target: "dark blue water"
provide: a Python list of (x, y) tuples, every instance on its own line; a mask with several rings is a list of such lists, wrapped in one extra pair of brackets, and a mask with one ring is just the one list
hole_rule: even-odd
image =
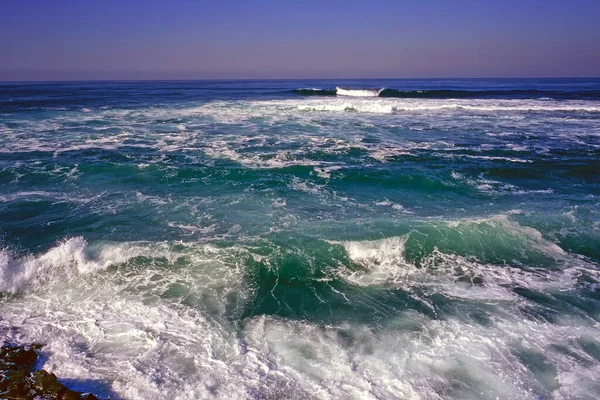
[(0, 84), (0, 330), (8, 341), (47, 343), (45, 368), (87, 390), (130, 398), (468, 398), (595, 398), (600, 389), (600, 295), (600, 80), (594, 79), (496, 80), (380, 80), (15, 83)]

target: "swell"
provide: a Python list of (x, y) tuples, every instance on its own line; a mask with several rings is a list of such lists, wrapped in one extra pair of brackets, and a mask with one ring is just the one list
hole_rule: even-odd
[[(600, 100), (600, 90), (582, 90), (572, 91), (550, 90), (527, 89), (493, 90), (454, 90), (450, 89), (428, 90), (405, 90), (384, 88), (382, 89), (358, 89), (354, 90), (338, 88), (333, 89), (307, 88), (291, 90), (291, 93), (303, 96), (339, 96), (341, 93), (354, 92), (357, 97), (411, 98), (440, 99), (455, 99), (459, 98), (472, 99), (543, 99), (545, 98), (563, 100)], [(361, 96), (361, 92), (365, 92)]]

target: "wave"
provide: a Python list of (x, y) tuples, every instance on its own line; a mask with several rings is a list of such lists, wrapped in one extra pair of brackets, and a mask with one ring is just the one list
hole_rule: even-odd
[(39, 257), (29, 256), (17, 260), (5, 249), (0, 250), (0, 291), (13, 293), (28, 288), (36, 289), (59, 276), (65, 281), (70, 279), (73, 275), (85, 274), (106, 268), (109, 264), (102, 260), (89, 260), (87, 252), (87, 243), (83, 238), (78, 237), (65, 240)]
[[(12, 294), (37, 291), (43, 288), (55, 288), (77, 287), (83, 279), (89, 281), (91, 276), (106, 270), (123, 266), (135, 270), (136, 266), (145, 265), (148, 270), (157, 265), (166, 265), (174, 267), (179, 261), (194, 267), (196, 273), (214, 272), (222, 268), (224, 274), (235, 280), (238, 275), (235, 263), (242, 257), (247, 256), (247, 249), (242, 249), (240, 254), (235, 246), (227, 248), (227, 254), (223, 254), (219, 248), (203, 243), (195, 243), (147, 242), (143, 241), (131, 242), (97, 242), (90, 244), (81, 236), (63, 239), (42, 254), (30, 254), (22, 256), (14, 253), (9, 248), (0, 248), (0, 294)], [(170, 224), (184, 229), (192, 227)], [(69, 285), (73, 281), (78, 281), (75, 286)]]
[(334, 96), (357, 97), (378, 97), (384, 89), (346, 89), (337, 87), (334, 89), (308, 88), (295, 89), (290, 92), (300, 95), (307, 96)]
[[(100, 379), (112, 370), (111, 389), (121, 397), (134, 399), (179, 398), (279, 398), (283, 386), (285, 398), (363, 398), (374, 392), (381, 398), (411, 398), (419, 394), (435, 399), (440, 389), (460, 380), (471, 385), (447, 398), (472, 398), (488, 389), (491, 398), (510, 391), (511, 398), (526, 398), (531, 393), (525, 383), (531, 382), (536, 393), (592, 398), (600, 372), (600, 364), (595, 356), (598, 329), (591, 320), (584, 320), (584, 310), (595, 316), (595, 308), (584, 309), (582, 303), (559, 303), (559, 299), (577, 299), (578, 291), (596, 289), (599, 277), (595, 267), (569, 255), (535, 229), (517, 223), (504, 214), (480, 219), (462, 219), (431, 224), (427, 221), (393, 237), (327, 241), (284, 234), (232, 246), (177, 242), (102, 242), (89, 244), (81, 237), (67, 239), (41, 254), (17, 257), (0, 250), (0, 283), (8, 293), (22, 292), (3, 303), (0, 328), (25, 341), (46, 343), (52, 372), (78, 379)], [(566, 262), (551, 268), (529, 268), (511, 260), (529, 249)], [(541, 356), (558, 377), (569, 376), (571, 380), (549, 385), (532, 378)], [(505, 252), (506, 263), (490, 259), (499, 249)], [(521, 353), (520, 342), (540, 353)], [(148, 384), (148, 376), (161, 378), (160, 384)], [(219, 382), (215, 389), (208, 390), (204, 382)], [(568, 320), (560, 320), (560, 313), (569, 313)], [(474, 251), (486, 247), (488, 256)]]
[(441, 99), (458, 98), (522, 99), (554, 99), (587, 100), (593, 100), (600, 99), (600, 91), (596, 90), (568, 91), (542, 90), (529, 89), (507, 90), (412, 90), (404, 91), (406, 90), (385, 89), (380, 92), (379, 97), (408, 98), (437, 98)]
[(307, 96), (336, 96), (336, 90), (321, 89), (315, 88), (302, 88), (298, 89), (295, 89), (290, 92), (300, 95)]
[(336, 93), (338, 96), (359, 97), (378, 97), (383, 90), (384, 89), (344, 89), (336, 86)]
[(307, 96), (339, 96), (362, 97), (408, 98), (452, 99), (462, 98), (483, 99), (535, 99), (546, 100), (550, 99), (569, 100), (600, 100), (600, 90), (592, 90), (565, 91), (557, 90), (517, 89), (473, 90), (455, 90), (447, 89), (425, 90), (404, 90), (384, 88), (378, 89), (346, 89), (338, 87), (334, 89), (308, 88), (295, 89), (290, 92), (298, 95)]

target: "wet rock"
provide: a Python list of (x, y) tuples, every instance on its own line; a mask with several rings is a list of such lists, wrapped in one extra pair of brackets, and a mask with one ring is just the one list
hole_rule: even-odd
[(0, 383), (0, 398), (15, 399), (28, 398), (26, 397), (30, 390), (27, 379), (29, 375), (26, 371), (20, 370), (14, 370), (10, 371), (6, 371), (2, 373), (2, 379)]
[(62, 391), (66, 388), (60, 383), (59, 383), (55, 375), (44, 370), (39, 370), (32, 373), (31, 376), (31, 382), (34, 389), (39, 393), (40, 393), (57, 397), (61, 391)]
[(0, 371), (17, 369), (20, 370), (29, 371), (33, 368), (38, 357), (37, 350), (41, 349), (42, 345), (35, 345), (26, 346), (16, 346), (16, 347), (5, 345), (0, 348)]
[[(87, 399), (88, 397), (89, 396), (82, 397), (82, 394), (78, 392), (68, 389), (64, 388), (66, 389), (59, 395), (58, 399), (63, 400), (79, 400), (83, 398)], [(94, 397), (93, 395), (93, 399), (96, 399), (95, 395)]]
[(38, 352), (42, 347), (42, 345), (16, 346), (5, 344), (0, 349), (0, 399), (15, 400), (31, 400), (35, 399), (54, 400), (97, 400), (97, 397), (92, 394), (84, 394), (69, 389), (59, 382), (55, 375), (44, 370), (39, 370), (32, 372), (38, 356)]

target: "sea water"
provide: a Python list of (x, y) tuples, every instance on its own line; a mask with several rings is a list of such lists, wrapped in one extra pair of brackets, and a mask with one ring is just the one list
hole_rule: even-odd
[(593, 399), (600, 391), (600, 80), (433, 80), (0, 83), (0, 335), (15, 343), (44, 343), (42, 366), (75, 389), (124, 399), (205, 398), (274, 399), (406, 399)]

